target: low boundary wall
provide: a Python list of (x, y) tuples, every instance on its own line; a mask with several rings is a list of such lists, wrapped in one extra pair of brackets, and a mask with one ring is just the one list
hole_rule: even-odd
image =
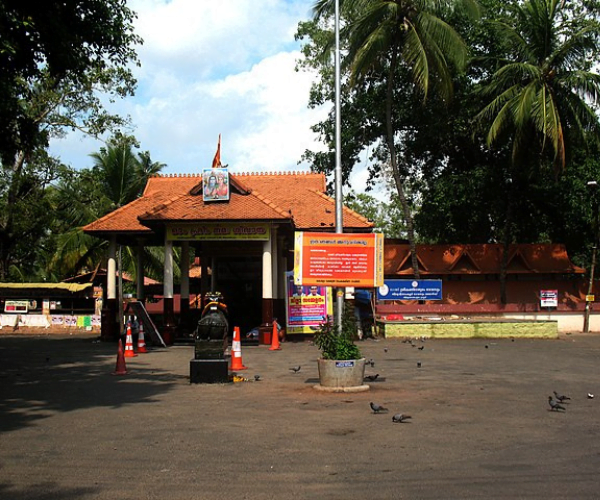
[[(560, 304), (558, 308), (542, 309), (531, 304), (508, 304), (504, 305), (492, 304), (377, 304), (376, 309), (376, 321), (409, 321), (413, 322), (456, 321), (466, 322), (470, 321), (481, 322), (512, 321), (543, 322), (547, 321), (556, 322), (559, 333), (571, 333), (582, 332), (584, 319), (584, 310), (585, 304), (577, 304), (570, 308)], [(600, 333), (600, 305), (594, 302), (590, 314), (589, 329), (591, 333)]]
[(435, 338), (558, 338), (558, 323), (554, 321), (484, 320), (468, 320), (460, 321), (456, 320), (440, 321), (380, 321), (375, 324), (379, 335), (388, 338), (412, 338), (416, 337)]

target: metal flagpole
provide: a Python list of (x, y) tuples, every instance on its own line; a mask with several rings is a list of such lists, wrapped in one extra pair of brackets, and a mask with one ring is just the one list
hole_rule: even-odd
[[(343, 205), (342, 182), (341, 153), (341, 117), (340, 94), (340, 46), (339, 27), (340, 21), (339, 0), (335, 0), (335, 209), (336, 233), (343, 233), (343, 213), (342, 209)], [(341, 331), (343, 313), (345, 288), (336, 288), (336, 308), (335, 323)]]

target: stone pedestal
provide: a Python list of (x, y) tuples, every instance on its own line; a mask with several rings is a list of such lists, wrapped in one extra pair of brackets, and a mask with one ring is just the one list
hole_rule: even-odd
[(228, 371), (228, 361), (225, 359), (192, 359), (190, 362), (190, 383), (225, 383), (229, 382)]

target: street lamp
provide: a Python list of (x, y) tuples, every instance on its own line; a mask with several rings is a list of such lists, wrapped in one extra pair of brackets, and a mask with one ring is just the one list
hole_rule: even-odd
[(592, 259), (587, 293), (586, 298), (583, 329), (583, 333), (588, 333), (589, 331), (590, 316), (594, 278), (596, 262), (596, 257), (599, 238), (599, 211), (597, 195), (598, 185), (598, 181), (588, 181), (587, 184), (588, 188), (592, 189), (592, 200), (594, 227), (593, 225), (594, 241), (592, 252)]

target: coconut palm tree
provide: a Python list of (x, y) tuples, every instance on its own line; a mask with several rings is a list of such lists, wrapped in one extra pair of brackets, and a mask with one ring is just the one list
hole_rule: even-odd
[(540, 166), (549, 156), (558, 172), (566, 166), (569, 143), (576, 141), (584, 142), (590, 138), (600, 140), (600, 129), (596, 112), (600, 95), (600, 76), (591, 70), (598, 58), (600, 35), (597, 7), (588, 7), (582, 3), (559, 0), (527, 0), (526, 2), (508, 4), (505, 19), (491, 21), (504, 45), (491, 56), (496, 59), (497, 69), (483, 85), (483, 94), (491, 99), (475, 119), (487, 129), (487, 145), (512, 143), (512, 163), (507, 169), (505, 227), (503, 233), (504, 253), (500, 275), (501, 287), (501, 302), (506, 303), (506, 271), (509, 245), (512, 241), (513, 198), (512, 192), (518, 177)]
[[(416, 254), (413, 218), (406, 194), (405, 180), (398, 165), (395, 142), (397, 134), (394, 125), (395, 88), (397, 71), (401, 67), (408, 69), (412, 76), (414, 88), (426, 100), (430, 92), (435, 91), (444, 99), (450, 99), (452, 95), (452, 69), (463, 70), (467, 61), (467, 47), (454, 28), (444, 20), (455, 9), (461, 8), (472, 15), (478, 13), (478, 4), (472, 0), (339, 0), (340, 11), (345, 19), (344, 27), (339, 32), (347, 51), (343, 64), (350, 68), (350, 85), (355, 85), (376, 70), (385, 77), (386, 93), (386, 135), (384, 139), (389, 155), (389, 164), (402, 207), (412, 256), (412, 265), (415, 277), (419, 278), (419, 268)], [(335, 6), (335, 0), (319, 0), (314, 7), (315, 20), (333, 14)]]
[(569, 140), (584, 139), (591, 134), (599, 138), (598, 117), (595, 112), (600, 99), (600, 75), (592, 71), (592, 64), (597, 61), (600, 45), (600, 28), (597, 11), (579, 11), (585, 7), (578, 2), (566, 2), (562, 0), (529, 0), (522, 4), (513, 4), (507, 19), (492, 22), (506, 44), (506, 50), (497, 55), (498, 68), (482, 91), (492, 99), (476, 118), (488, 126), (487, 139), (489, 146), (508, 138), (512, 141), (513, 163), (531, 149), (534, 139), (539, 146), (539, 153), (549, 148), (557, 168), (565, 168)]
[[(141, 195), (149, 177), (161, 171), (165, 164), (152, 161), (148, 152), (134, 154), (132, 141), (125, 139), (108, 142), (107, 146), (89, 156), (94, 160), (94, 168), (84, 170), (71, 177), (65, 177), (56, 187), (56, 205), (63, 215), (65, 228), (58, 237), (58, 248), (53, 261), (55, 267), (60, 270), (56, 274), (69, 277), (83, 269), (93, 269), (98, 263), (105, 260), (107, 242), (87, 235), (81, 231), (81, 227), (134, 200)], [(124, 254), (124, 267), (135, 276), (135, 251), (126, 247)], [(145, 262), (160, 262), (160, 257), (149, 251)]]

